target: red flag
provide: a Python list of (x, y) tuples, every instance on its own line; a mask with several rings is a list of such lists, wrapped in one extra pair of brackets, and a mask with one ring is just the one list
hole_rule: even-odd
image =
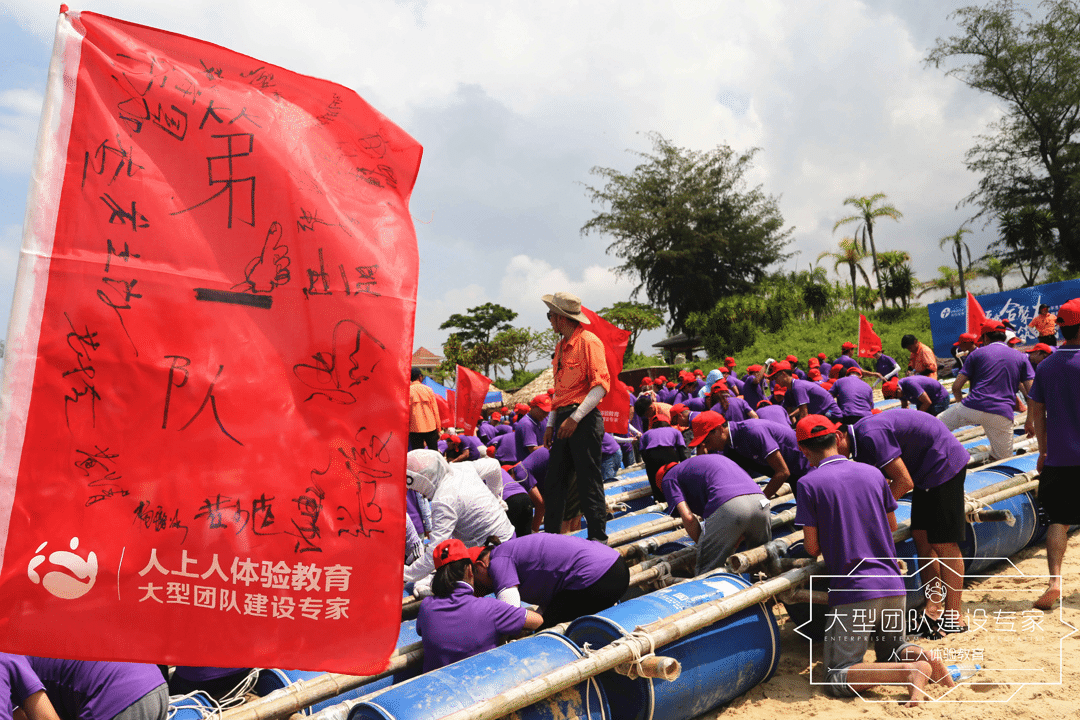
[(859, 338), (858, 357), (873, 357), (873, 355), (882, 350), (882, 342), (880, 338), (873, 330), (873, 326), (864, 315), (860, 314), (859, 329)]
[(453, 389), (447, 389), (447, 394), (445, 402), (447, 409), (446, 413), (442, 415), (442, 405), (440, 405), (441, 421), (441, 428), (447, 428), (452, 427), (456, 413), (456, 403), (455, 398), (456, 394)]
[(362, 675), (382, 670), (399, 634), (408, 387), (418, 259), (408, 204), (422, 152), (418, 143), (344, 86), (301, 75), (198, 40), (85, 12), (59, 17), (22, 250), (2, 396), (0, 463), (0, 646), (4, 651), (53, 657), (221, 666), (282, 666)]
[(624, 353), (630, 337), (631, 333), (615, 326), (582, 305), (582, 311), (590, 320), (591, 324), (586, 328), (600, 338), (604, 345), (608, 370), (611, 378), (611, 387), (598, 406), (602, 415), (606, 432), (623, 435), (627, 433), (631, 409), (627, 386), (617, 378), (622, 369)]
[(973, 296), (971, 292), (967, 292), (966, 309), (967, 332), (973, 334), (979, 338), (982, 334), (982, 326), (986, 322), (987, 318), (977, 299)]
[(466, 435), (475, 435), (476, 427), (481, 416), (481, 410), (491, 382), (490, 378), (463, 366), (457, 364), (457, 375), (455, 401), (455, 427), (462, 428)]

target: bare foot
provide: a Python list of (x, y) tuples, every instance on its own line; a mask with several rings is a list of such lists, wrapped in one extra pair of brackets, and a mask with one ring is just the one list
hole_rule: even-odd
[(932, 669), (930, 664), (925, 661), (919, 661), (914, 663), (915, 667), (909, 671), (907, 680), (912, 689), (905, 707), (915, 707), (922, 703), (927, 696), (925, 689), (930, 680)]
[(1033, 608), (1048, 611), (1052, 609), (1055, 603), (1060, 597), (1061, 593), (1060, 588), (1049, 587), (1040, 598), (1033, 603)]
[(935, 683), (950, 688), (954, 687), (955, 683), (950, 672), (942, 659), (932, 657), (929, 662), (931, 669), (930, 680)]

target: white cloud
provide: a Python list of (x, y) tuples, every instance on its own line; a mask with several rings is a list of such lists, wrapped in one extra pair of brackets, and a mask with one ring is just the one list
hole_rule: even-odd
[(43, 96), (35, 91), (23, 89), (0, 90), (0, 168), (0, 172), (11, 173), (25, 173), (32, 162), (39, 119), (42, 108)]

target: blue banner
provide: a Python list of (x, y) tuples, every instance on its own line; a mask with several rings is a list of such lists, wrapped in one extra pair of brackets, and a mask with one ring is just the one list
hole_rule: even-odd
[[(1025, 345), (1037, 343), (1037, 334), (1028, 325), (1037, 313), (1039, 305), (1047, 304), (1054, 315), (1062, 304), (1080, 296), (1080, 279), (1046, 284), (998, 293), (975, 296), (988, 318), (1008, 320)], [(928, 306), (935, 356), (949, 358), (951, 349), (961, 333), (966, 332), (966, 298), (933, 303)]]

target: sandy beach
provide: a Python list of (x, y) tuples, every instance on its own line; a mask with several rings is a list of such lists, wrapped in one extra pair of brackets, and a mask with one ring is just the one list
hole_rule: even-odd
[[(839, 699), (828, 696), (822, 685), (811, 685), (811, 651), (814, 658), (814, 682), (822, 681), (820, 657), (822, 645), (801, 637), (781, 606), (774, 609), (781, 629), (782, 655), (777, 672), (770, 681), (756, 687), (723, 709), (700, 716), (702, 720), (714, 718), (764, 720), (780, 717), (826, 717), (830, 720), (871, 717), (946, 717), (991, 720), (1076, 717), (1080, 678), (1074, 670), (1080, 662), (1080, 643), (1071, 626), (1080, 626), (1080, 532), (1072, 533), (1063, 570), (1063, 604), (1049, 612), (1033, 611), (1030, 606), (1045, 588), (1046, 568), (1046, 549), (1041, 543), (1013, 556), (1013, 565), (1002, 563), (986, 571), (987, 575), (967, 579), (963, 607), (972, 630), (936, 641), (918, 640), (922, 648), (954, 657), (946, 662), (970, 662), (980, 651), (983, 670), (948, 693), (940, 685), (927, 688), (932, 698), (918, 708), (905, 708), (898, 701), (907, 698), (907, 688), (883, 686), (863, 693), (863, 698)], [(872, 650), (866, 659), (873, 660)]]

